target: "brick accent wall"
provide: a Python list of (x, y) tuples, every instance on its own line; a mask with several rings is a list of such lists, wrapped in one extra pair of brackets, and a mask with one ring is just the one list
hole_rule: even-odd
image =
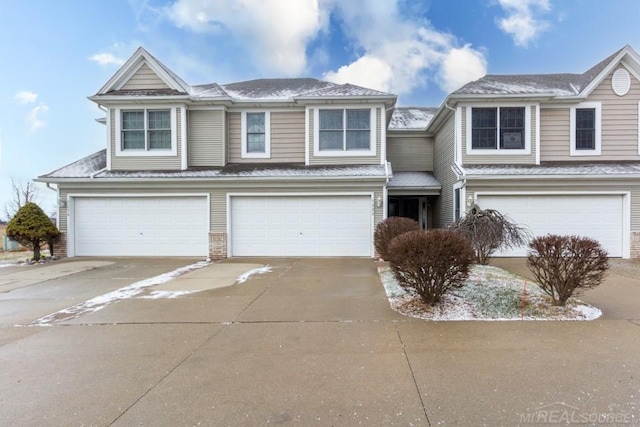
[(61, 232), (61, 235), (59, 241), (54, 247), (54, 255), (61, 258), (67, 257), (67, 233), (65, 232)]
[(209, 233), (209, 257), (212, 259), (222, 259), (227, 257), (227, 233), (222, 233), (219, 232), (215, 233)]
[(631, 232), (630, 250), (630, 254), (631, 258), (640, 258), (640, 231), (633, 231), (635, 232)]

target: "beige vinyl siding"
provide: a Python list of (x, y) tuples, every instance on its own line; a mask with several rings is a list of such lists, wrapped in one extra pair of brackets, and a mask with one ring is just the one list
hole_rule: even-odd
[(229, 113), (229, 163), (304, 163), (304, 149), (305, 141), (304, 137), (305, 127), (305, 115), (304, 111), (293, 111), (289, 112), (270, 112), (270, 158), (251, 158), (243, 159), (241, 156), (242, 152), (241, 143), (242, 138), (241, 131), (241, 113), (237, 112)]
[(376, 152), (376, 156), (314, 156), (314, 145), (315, 147), (314, 134), (314, 109), (309, 109), (309, 165), (327, 165), (350, 164), (381, 164), (382, 136), (382, 126), (385, 126), (381, 108), (375, 108), (375, 115), (376, 131), (375, 136)]
[(202, 111), (189, 111), (188, 120), (188, 163), (190, 167), (224, 166), (225, 162), (224, 155), (224, 111), (219, 111), (204, 110)]
[(397, 136), (391, 137), (387, 136), (387, 160), (391, 163), (393, 171), (433, 171), (433, 139), (426, 137), (407, 137)]
[(626, 192), (630, 192), (631, 196), (630, 204), (631, 206), (631, 232), (640, 231), (640, 182), (632, 179), (612, 179), (590, 180), (588, 183), (583, 180), (570, 179), (511, 179), (507, 181), (499, 180), (483, 183), (469, 181), (466, 192), (467, 199), (470, 195), (475, 197), (475, 192), (517, 192), (530, 191), (543, 192), (547, 191), (560, 192)]
[(538, 148), (536, 145), (536, 122), (538, 119), (536, 115), (536, 110), (535, 106), (531, 106), (530, 110), (531, 116), (530, 141), (531, 145), (531, 153), (526, 155), (520, 154), (506, 154), (484, 155), (467, 155), (467, 118), (467, 110), (465, 106), (461, 108), (461, 116), (462, 127), (461, 131), (462, 137), (462, 160), (463, 164), (471, 165), (482, 164), (536, 164), (536, 151)]
[(544, 109), (541, 125), (541, 143), (542, 147), (541, 156), (541, 161), (609, 161), (640, 160), (638, 153), (638, 103), (640, 99), (640, 83), (630, 72), (631, 84), (629, 92), (621, 97), (614, 93), (611, 85), (613, 71), (594, 90), (584, 102), (602, 102), (601, 156), (570, 156), (570, 117), (569, 108), (555, 109)]
[(569, 144), (570, 132), (570, 112), (569, 108), (541, 108), (540, 112), (541, 118), (541, 123), (540, 130), (541, 136), (540, 140), (541, 152), (541, 162), (568, 159), (570, 150)]
[(452, 114), (449, 118), (437, 132), (434, 141), (434, 175), (441, 184), (442, 188), (441, 193), (435, 204), (434, 216), (433, 220), (436, 227), (443, 227), (453, 222), (453, 199), (454, 191), (453, 186), (456, 182), (457, 178), (451, 167), (455, 160), (455, 114)]
[[(67, 223), (68, 217), (67, 219), (68, 210), (66, 206), (65, 207), (58, 205), (58, 227), (61, 232), (67, 232)], [(63, 187), (59, 185), (58, 187), (59, 191), (59, 201), (66, 201), (67, 199), (68, 191)]]
[(133, 156), (129, 157), (123, 156), (116, 156), (116, 128), (115, 124), (116, 118), (116, 109), (110, 109), (110, 140), (111, 162), (111, 170), (181, 170), (181, 152), (182, 148), (181, 139), (181, 108), (176, 108), (176, 121), (177, 127), (176, 131), (177, 139), (177, 155), (173, 156)]
[(145, 63), (140, 67), (122, 87), (121, 89), (129, 90), (152, 89), (169, 89), (169, 86)]

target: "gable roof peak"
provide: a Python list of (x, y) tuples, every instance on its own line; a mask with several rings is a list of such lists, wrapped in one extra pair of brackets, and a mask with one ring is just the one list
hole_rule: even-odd
[(137, 70), (145, 64), (171, 89), (180, 93), (189, 93), (191, 89), (189, 85), (170, 69), (140, 45), (131, 56), (102, 87), (98, 91), (96, 95), (103, 95), (111, 91), (120, 89), (131, 77)]

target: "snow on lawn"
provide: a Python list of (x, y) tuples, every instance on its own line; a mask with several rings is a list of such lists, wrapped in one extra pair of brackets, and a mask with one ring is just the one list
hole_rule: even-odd
[(552, 305), (549, 298), (535, 283), (496, 267), (479, 265), (474, 265), (464, 286), (443, 297), (443, 302), (433, 307), (425, 304), (415, 292), (401, 288), (389, 267), (380, 267), (378, 270), (391, 306), (395, 311), (407, 316), (436, 321), (472, 320), (494, 321), (503, 320), (593, 320), (603, 315), (599, 309), (574, 298), (569, 299), (565, 307), (557, 307)]
[[(39, 326), (47, 326), (57, 321), (64, 321), (76, 318), (84, 314), (95, 312), (116, 301), (131, 298), (140, 294), (147, 288), (164, 283), (189, 272), (208, 266), (210, 262), (204, 261), (200, 261), (157, 276), (139, 281), (127, 286), (91, 299), (43, 317), (33, 322), (32, 325)], [(166, 297), (160, 295), (156, 294), (155, 298)]]
[(270, 265), (266, 265), (266, 266), (261, 267), (250, 270), (242, 274), (237, 278), (236, 283), (241, 284), (245, 282), (251, 277), (254, 275), (262, 274), (267, 273), (272, 271), (272, 267)]

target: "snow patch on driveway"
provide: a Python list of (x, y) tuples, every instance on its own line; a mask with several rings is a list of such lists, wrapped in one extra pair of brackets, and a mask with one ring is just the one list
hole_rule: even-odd
[(269, 265), (267, 265), (262, 267), (253, 269), (246, 272), (242, 274), (237, 278), (236, 283), (241, 284), (247, 281), (248, 279), (254, 275), (262, 274), (267, 273), (272, 271), (272, 267)]
[(37, 326), (48, 326), (55, 322), (71, 320), (85, 314), (95, 312), (116, 301), (122, 300), (134, 297), (143, 292), (146, 288), (168, 282), (184, 274), (210, 265), (210, 262), (203, 261), (188, 265), (166, 273), (150, 278), (139, 281), (127, 286), (91, 299), (43, 317), (35, 321), (30, 325)]

